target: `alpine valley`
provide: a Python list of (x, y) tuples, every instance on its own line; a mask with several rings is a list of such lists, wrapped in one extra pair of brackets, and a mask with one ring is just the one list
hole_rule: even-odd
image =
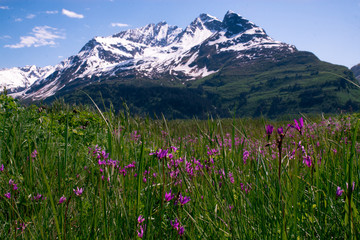
[(57, 65), (43, 68), (31, 67), (4, 69), (0, 71), (0, 87), (6, 86), (13, 96), (28, 102), (38, 101), (49, 102), (62, 97), (67, 103), (92, 103), (86, 93), (98, 104), (108, 106), (112, 104), (115, 110), (120, 110), (125, 102), (132, 113), (152, 116), (162, 114), (169, 118), (189, 118), (195, 116), (203, 118), (210, 114), (222, 117), (236, 116), (260, 116), (275, 117), (286, 114), (311, 113), (333, 113), (341, 111), (357, 111), (360, 105), (360, 90), (351, 83), (356, 81), (353, 74), (348, 68), (321, 61), (312, 53), (297, 50), (295, 46), (273, 40), (263, 29), (232, 11), (228, 11), (222, 21), (207, 14), (202, 14), (184, 29), (161, 22), (157, 24), (149, 24), (141, 28), (127, 30), (108, 37), (95, 37), (85, 44), (78, 54), (70, 57)]

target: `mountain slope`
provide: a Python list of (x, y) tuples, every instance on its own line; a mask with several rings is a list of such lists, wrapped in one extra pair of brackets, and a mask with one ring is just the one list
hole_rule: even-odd
[(71, 57), (57, 65), (53, 73), (45, 79), (39, 79), (30, 89), (19, 94), (24, 98), (29, 98), (34, 100), (47, 98), (63, 88), (69, 88), (74, 80), (81, 82), (82, 86), (90, 84), (95, 81), (113, 78), (137, 78), (156, 79), (170, 81), (185, 81), (199, 79), (215, 73), (221, 69), (225, 60), (234, 59), (238, 61), (246, 61), (257, 58), (268, 58), (272, 59), (275, 53), (290, 54), (296, 51), (296, 47), (275, 41), (268, 36), (264, 30), (234, 12), (228, 11), (224, 17), (223, 22), (207, 14), (202, 14), (184, 29), (168, 25), (165, 21), (157, 24), (150, 24), (141, 28), (124, 31), (109, 37), (97, 37), (91, 40), (82, 48), (78, 54)]
[(351, 70), (354, 74), (356, 79), (360, 80), (360, 64), (356, 65), (351, 68)]
[(90, 101), (80, 90), (87, 92), (98, 102), (104, 100), (106, 105), (112, 103), (116, 109), (120, 109), (124, 100), (133, 113), (156, 115), (162, 113), (171, 118), (186, 118), (194, 116), (205, 117), (209, 113), (223, 117), (228, 117), (234, 114), (241, 116), (263, 116), (274, 117), (287, 114), (351, 111), (360, 109), (360, 90), (342, 78), (355, 81), (353, 74), (345, 67), (320, 61), (314, 54), (297, 50), (295, 46), (273, 40), (264, 30), (248, 20), (233, 12), (228, 11), (222, 21), (207, 14), (200, 15), (184, 29), (169, 25), (165, 22), (147, 25), (141, 28), (127, 30), (108, 37), (96, 37), (89, 41), (78, 54), (70, 57), (56, 66), (48, 76), (39, 78), (29, 89), (12, 94), (26, 101), (43, 100), (48, 103), (62, 96), (69, 102), (85, 103)]
[[(264, 116), (273, 118), (284, 115), (296, 115), (300, 113), (334, 113), (342, 111), (360, 111), (360, 90), (345, 80), (328, 72), (339, 74), (355, 81), (350, 71), (345, 67), (323, 62), (311, 53), (305, 52), (297, 52), (289, 56), (279, 58), (275, 62), (270, 59), (257, 59), (243, 63), (228, 62), (221, 71), (198, 80), (189, 81), (184, 84), (176, 82), (165, 82), (160, 86), (156, 80), (140, 79), (111, 79), (94, 83), (90, 85), (79, 88), (88, 93), (98, 104), (104, 101), (107, 108), (112, 104), (115, 109), (122, 109), (124, 100), (133, 114), (148, 114), (152, 116), (164, 114), (168, 118), (190, 118), (194, 116), (201, 118), (207, 118), (208, 114), (223, 117), (242, 116), (248, 116), (255, 117)], [(88, 97), (80, 91), (62, 89), (56, 95), (45, 100), (50, 102), (57, 98), (63, 98), (70, 103), (81, 103), (92, 104)]]

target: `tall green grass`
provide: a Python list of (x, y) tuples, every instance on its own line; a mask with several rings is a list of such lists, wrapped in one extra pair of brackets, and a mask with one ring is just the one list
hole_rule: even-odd
[[(167, 121), (164, 117), (156, 119), (133, 117), (126, 111), (116, 115), (112, 109), (104, 112), (84, 106), (70, 106), (59, 101), (48, 107), (23, 107), (7, 95), (0, 95), (0, 164), (5, 168), (0, 173), (0, 239), (136, 239), (140, 236), (144, 239), (263, 239), (357, 239), (360, 231), (359, 203), (359, 116), (355, 114), (330, 118), (306, 119), (301, 133), (291, 126), (283, 137), (281, 151), (279, 155), (277, 128), (295, 125), (293, 121), (269, 122), (263, 119), (239, 119), (177, 120)], [(269, 123), (275, 128), (269, 141), (264, 129)], [(305, 156), (311, 157), (311, 164), (306, 164)], [(66, 201), (58, 202), (62, 196), (66, 197)], [(76, 190), (83, 188), (82, 194)]]

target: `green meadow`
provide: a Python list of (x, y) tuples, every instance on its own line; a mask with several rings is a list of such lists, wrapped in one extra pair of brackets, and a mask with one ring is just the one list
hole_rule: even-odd
[(223, 119), (209, 116), (207, 120), (192, 119), (186, 120), (168, 120), (164, 117), (153, 118), (133, 116), (126, 108), (99, 110), (96, 106), (68, 105), (59, 100), (47, 106), (37, 105), (24, 106), (5, 94), (1, 94), (0, 102), (0, 239), (358, 239), (360, 235), (360, 181), (359, 157), (360, 149), (359, 114), (349, 114), (311, 117), (299, 114), (295, 120), (275, 120), (243, 118)]

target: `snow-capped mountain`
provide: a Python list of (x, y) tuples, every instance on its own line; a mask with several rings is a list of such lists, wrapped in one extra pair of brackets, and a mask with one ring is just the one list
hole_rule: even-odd
[(28, 88), (37, 80), (45, 78), (51, 73), (52, 73), (54, 68), (53, 66), (39, 67), (33, 66), (27, 66), (18, 68), (18, 67), (7, 69), (0, 69), (0, 91), (2, 91), (5, 87), (9, 92), (13, 92), (21, 90)]
[[(184, 29), (161, 22), (157, 24), (149, 24), (142, 28), (132, 29), (107, 37), (95, 37), (86, 44), (77, 55), (72, 56), (54, 67), (43, 75), (38, 75), (37, 81), (28, 89), (13, 95), (34, 100), (44, 99), (69, 86), (87, 85), (94, 81), (113, 79), (129, 78), (178, 80), (185, 81), (199, 79), (219, 71), (224, 65), (230, 62), (248, 62), (258, 58), (276, 59), (276, 55), (290, 54), (297, 51), (295, 47), (287, 44), (276, 41), (269, 37), (263, 29), (232, 11), (228, 11), (222, 21), (207, 14), (202, 14), (193, 21)], [(15, 81), (21, 81), (18, 77)]]

